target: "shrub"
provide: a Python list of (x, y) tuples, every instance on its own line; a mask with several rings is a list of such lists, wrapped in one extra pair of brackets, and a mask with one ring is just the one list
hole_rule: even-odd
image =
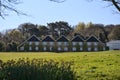
[(72, 66), (71, 62), (66, 62), (60, 61), (62, 62), (56, 62), (52, 60), (35, 59), (30, 60), (28, 59), (27, 59), (20, 59), (17, 61), (13, 60), (9, 60), (6, 62), (4, 62), (0, 61), (0, 80), (76, 80), (76, 75), (71, 66)]

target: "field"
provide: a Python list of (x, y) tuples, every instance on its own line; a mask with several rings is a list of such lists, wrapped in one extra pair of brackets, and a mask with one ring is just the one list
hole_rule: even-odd
[(6, 61), (12, 59), (16, 60), (20, 58), (27, 58), (31, 59), (36, 58), (40, 58), (49, 60), (50, 59), (57, 61), (62, 61), (60, 60), (67, 61), (72, 61), (74, 62), (73, 67), (75, 70), (77, 74), (78, 80), (120, 80), (120, 51), (106, 51), (102, 52), (69, 52), (61, 53), (45, 52), (16, 52), (18, 53), (12, 52), (8, 52), (10, 53), (4, 52), (0, 53), (0, 60)]

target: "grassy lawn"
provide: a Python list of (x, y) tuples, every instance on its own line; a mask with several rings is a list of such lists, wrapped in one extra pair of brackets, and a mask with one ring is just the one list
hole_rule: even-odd
[(56, 61), (61, 61), (59, 60), (68, 61), (74, 61), (74, 65), (73, 66), (75, 70), (77, 73), (78, 80), (120, 80), (120, 51), (104, 51), (102, 52), (69, 52), (61, 53), (45, 52), (16, 52), (18, 53), (14, 52), (4, 52), (0, 53), (0, 59), (4, 61), (6, 61), (12, 59), (16, 60), (20, 58), (31, 58), (29, 59), (35, 58), (52, 59)]

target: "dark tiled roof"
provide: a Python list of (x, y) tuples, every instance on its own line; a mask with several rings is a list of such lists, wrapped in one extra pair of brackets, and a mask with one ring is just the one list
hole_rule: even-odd
[(49, 36), (48, 36), (41, 41), (45, 42), (54, 42), (54, 40)]
[(85, 41), (90, 42), (98, 42), (100, 41), (93, 36), (92, 36)]
[(69, 41), (66, 37), (62, 36), (56, 41), (59, 42), (68, 42)]
[(29, 42), (34, 41), (40, 41), (37, 37), (33, 35), (34, 36), (30, 37), (27, 41)]
[(78, 36), (75, 37), (71, 40), (74, 42), (84, 42), (84, 40)]

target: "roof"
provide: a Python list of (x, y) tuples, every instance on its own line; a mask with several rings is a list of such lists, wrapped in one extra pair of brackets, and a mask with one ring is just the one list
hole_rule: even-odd
[(108, 42), (106, 43), (120, 43), (120, 40), (113, 40)]
[(84, 41), (81, 37), (77, 36), (75, 36), (72, 40), (72, 42), (84, 42)]
[(50, 36), (45, 37), (42, 41), (45, 42), (54, 42), (54, 38), (53, 40)]
[(58, 42), (68, 42), (69, 41), (65, 36), (61, 36), (57, 41)]
[(30, 42), (37, 41), (41, 41), (34, 35), (33, 35), (26, 41)]
[(99, 42), (99, 40), (94, 36), (89, 37), (86, 41), (89, 42)]

